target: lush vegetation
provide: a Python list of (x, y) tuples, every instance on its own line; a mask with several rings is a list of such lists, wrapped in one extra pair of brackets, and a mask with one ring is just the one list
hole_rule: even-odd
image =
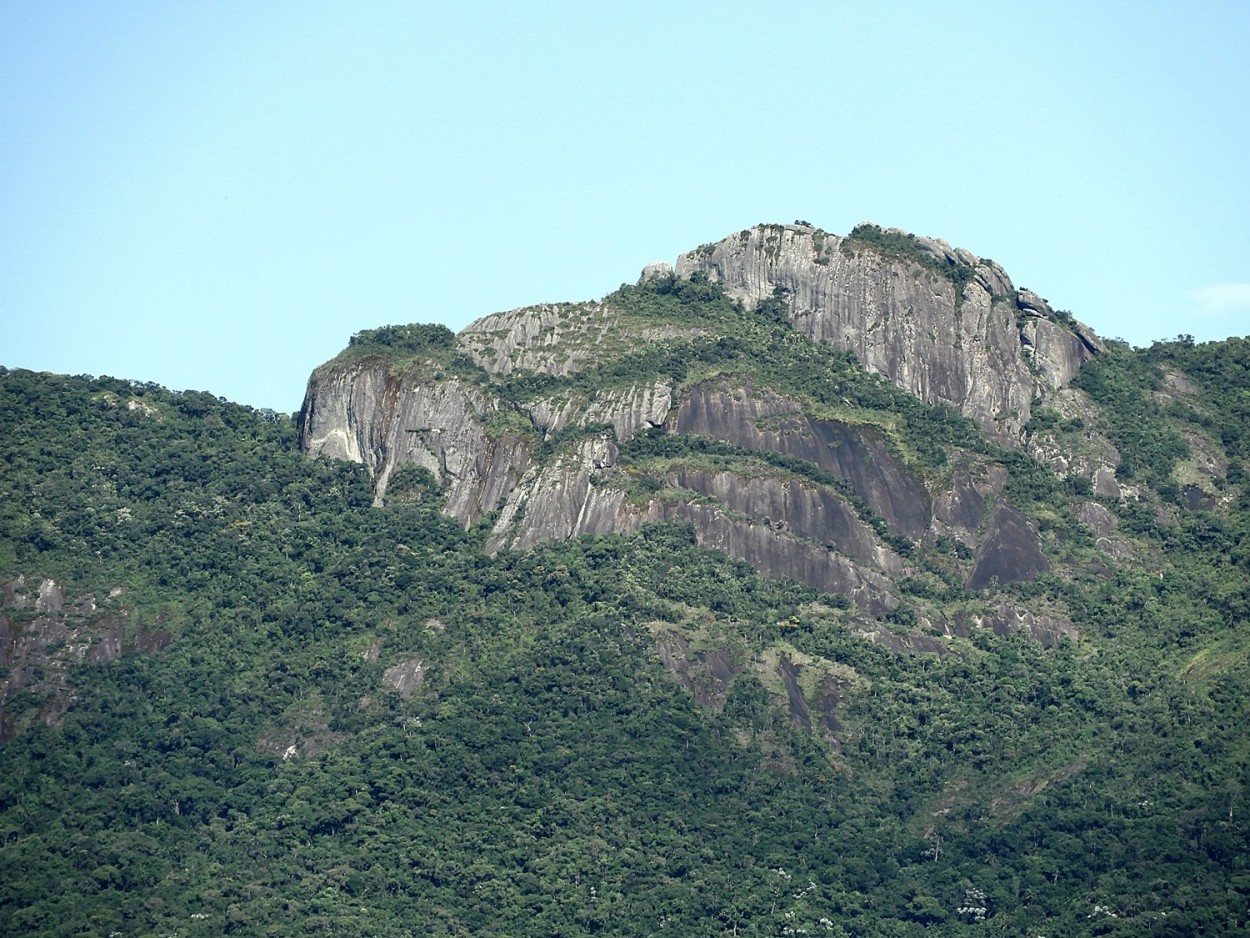
[[(435, 480), (416, 469), (397, 474), (386, 509), (371, 508), (372, 485), (360, 467), (303, 459), (291, 420), (212, 397), (116, 380), (0, 373), (0, 583), (56, 578), (71, 597), (94, 594), (97, 620), (122, 617), (128, 637), (158, 627), (171, 637), (159, 651), (130, 645), (110, 661), (66, 666), (66, 685), (33, 679), (3, 700), (5, 741), (0, 751), (0, 932), (11, 935), (549, 935), (553, 934), (1114, 935), (1238, 934), (1248, 928), (1250, 773), (1250, 502), (1245, 495), (1250, 376), (1246, 342), (1115, 350), (1084, 378), (1143, 493), (1139, 502), (1109, 503), (1137, 560), (1104, 563), (1072, 517), (1077, 497), (1028, 458), (989, 446), (959, 416), (922, 407), (833, 352), (791, 342), (775, 318), (734, 308), (708, 284), (669, 282), (613, 295), (629, 316), (708, 325), (708, 333), (666, 343), (568, 379), (509, 378), (508, 393), (590, 392), (623, 376), (663, 374), (678, 384), (742, 374), (884, 431), (904, 455), (936, 471), (952, 444), (1009, 465), (1011, 499), (1040, 519), (1056, 557), (1073, 550), (1071, 564), (1012, 591), (1019, 602), (1064, 609), (1083, 636), (1048, 651), (1022, 633), (935, 640), (942, 652), (900, 655), (860, 634), (890, 623), (864, 623), (842, 598), (756, 576), (747, 566), (698, 547), (680, 524), (487, 558), (484, 528), (465, 531), (441, 515)], [(706, 441), (649, 435), (623, 449), (623, 460), (747, 460), (824, 485), (839, 485), (808, 464)], [(736, 670), (719, 705), (700, 704), (663, 665), (657, 647), (681, 639), (689, 659), (719, 651)], [(1189, 510), (1172, 489), (1191, 432), (1215, 440), (1223, 468), (1211, 506)], [(792, 722), (774, 664), (783, 657), (821, 676), (829, 709), (811, 733)], [(449, 351), (433, 331), (397, 339), (405, 355)], [(421, 685), (405, 698), (387, 675), (419, 661)], [(27, 606), (4, 611), (11, 636), (37, 627)], [(1182, 397), (1157, 396), (1170, 372), (1193, 384)], [(920, 598), (936, 589), (923, 564), (908, 589)], [(58, 721), (41, 718), (58, 694), (68, 705)], [(30, 666), (11, 656), (2, 678)]]
[(439, 324), (409, 324), (405, 325), (389, 325), (370, 330), (363, 330), (353, 335), (349, 341), (349, 348), (379, 348), (400, 353), (420, 353), (432, 349), (449, 349), (455, 346), (455, 334), (446, 326)]
[(975, 277), (975, 269), (966, 264), (939, 258), (924, 250), (917, 244), (916, 236), (896, 229), (884, 229), (872, 223), (862, 223), (855, 226), (843, 242), (843, 249), (851, 251), (865, 247), (875, 250), (889, 257), (911, 260), (937, 273), (951, 282), (955, 289), (956, 303), (961, 302), (964, 287)]
[(443, 324), (417, 324), (389, 325), (360, 331), (351, 336), (348, 346), (335, 359), (336, 363), (366, 359), (384, 360), (391, 375), (398, 375), (418, 364), (424, 369), (431, 369), (437, 374), (455, 374), (470, 380), (481, 380), (484, 374), (457, 347), (455, 334)]
[(1168, 492), (1175, 491), (1171, 476), (1176, 463), (1189, 455), (1188, 446), (1156, 396), (1163, 384), (1163, 371), (1154, 361), (1127, 346), (1112, 342), (1106, 352), (1078, 374), (1073, 384), (1087, 392), (1101, 405), (1105, 419), (1102, 426), (1123, 457), (1116, 473), (1130, 480), (1137, 479)]

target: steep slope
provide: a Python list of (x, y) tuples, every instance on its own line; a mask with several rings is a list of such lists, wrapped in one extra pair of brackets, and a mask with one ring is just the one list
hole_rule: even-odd
[[(650, 520), (679, 519), (693, 524), (700, 542), (746, 560), (761, 571), (845, 595), (870, 616), (886, 615), (902, 602), (898, 583), (920, 572), (906, 556), (915, 548), (958, 542), (972, 554), (945, 553), (940, 576), (950, 585), (974, 589), (1034, 578), (1052, 568), (1040, 530), (1004, 494), (1009, 474), (995, 467), (995, 440), (1046, 455), (1057, 472), (1096, 480), (1100, 491), (1114, 491), (1114, 448), (1107, 442), (1079, 446), (1023, 433), (1035, 406), (1090, 406), (1068, 382), (1102, 345), (1091, 332), (1012, 284), (998, 266), (937, 243), (863, 225), (844, 240), (805, 225), (760, 226), (678, 258), (676, 275), (665, 265), (650, 265), (639, 282), (594, 303), (540, 306), (487, 316), (456, 336), (398, 335), (396, 327), (359, 334), (345, 354), (313, 375), (300, 422), (304, 452), (363, 462), (375, 478), (379, 504), (395, 467), (410, 463), (430, 470), (446, 489), (446, 513), (468, 526), (490, 519), (490, 552), (589, 534), (633, 531)], [(951, 609), (921, 612), (923, 621), (951, 629)], [(947, 468), (948, 456), (964, 451), (957, 474)], [(954, 405), (977, 424), (956, 418), (944, 405)], [(1069, 629), (1058, 620), (1045, 627), (1055, 635)], [(657, 444), (656, 433), (690, 442)]]
[(749, 308), (780, 294), (785, 298), (786, 314), (797, 330), (817, 341), (851, 351), (866, 368), (881, 374), (927, 403), (948, 403), (977, 422), (986, 432), (1012, 442), (1028, 422), (1033, 400), (1067, 385), (1081, 366), (1104, 348), (1092, 331), (1069, 317), (1058, 317), (1038, 295), (1015, 288), (1001, 266), (946, 243), (865, 224), (844, 239), (799, 222), (793, 225), (760, 225), (678, 257), (676, 273), (685, 278), (700, 270)]
[[(679, 280), (615, 297), (640, 323), (646, 310), (710, 331), (685, 345), (564, 375), (485, 376), (440, 329), (404, 328), (373, 335), (351, 355), (386, 362), (381, 381), (419, 367), (484, 395), (483, 426), (527, 442), (537, 472), (562, 459), (603, 461), (594, 491), (618, 490), (625, 511), (707, 512), (734, 534), (783, 537), (878, 572), (901, 601), (876, 618), (843, 596), (756, 574), (747, 564), (698, 546), (695, 522), (642, 523), (637, 531), (486, 553), (492, 520), (470, 527), (448, 517), (435, 471), (401, 463), (389, 474), (382, 508), (363, 463), (300, 457), (291, 421), (203, 395), (123, 382), (0, 371), (0, 533), (6, 736), (0, 756), (0, 934), (114, 934), (782, 934), (1240, 934), (1246, 932), (1250, 673), (1250, 501), (1249, 342), (1109, 349), (1078, 375), (1089, 424), (1044, 406), (1025, 431), (1070, 449), (1098, 430), (1129, 456), (1118, 468), (1125, 497), (1095, 497), (1090, 479), (1062, 478), (1018, 449), (996, 447), (950, 411), (930, 409), (778, 322), (742, 313), (704, 284)], [(578, 424), (584, 401), (610, 400), (659, 376), (690, 419), (614, 442), (608, 426)], [(1015, 555), (986, 547), (1031, 526), (1051, 569), (1003, 586), (991, 561)], [(929, 528), (912, 538), (907, 514), (880, 515), (908, 487), (895, 468), (929, 492)], [(565, 429), (547, 439), (513, 402), (567, 402)], [(804, 448), (836, 423), (838, 449), (863, 448), (845, 462)], [(1078, 627), (1079, 643), (1042, 630), (1048, 617)], [(740, 354), (725, 346), (713, 321), (733, 324)], [(616, 449), (614, 465), (582, 448), (607, 443)], [(982, 593), (964, 588), (973, 574), (990, 580)], [(719, 424), (726, 406), (747, 416)]]

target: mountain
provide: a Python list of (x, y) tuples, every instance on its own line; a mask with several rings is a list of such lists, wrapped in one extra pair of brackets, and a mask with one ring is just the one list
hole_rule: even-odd
[[(974, 587), (1032, 579), (1051, 568), (1041, 533), (1004, 491), (1010, 478), (996, 449), (1044, 451), (1066, 477), (1087, 480), (1100, 493), (1118, 497), (1115, 449), (1100, 433), (1024, 436), (1034, 409), (1082, 421), (1092, 404), (1070, 381), (1104, 346), (1092, 331), (1030, 292), (1016, 290), (999, 266), (943, 243), (863, 224), (846, 239), (799, 224), (759, 226), (679, 257), (675, 272), (665, 264), (649, 266), (639, 283), (595, 303), (527, 308), (486, 317), (456, 336), (405, 329), (360, 333), (344, 354), (312, 375), (301, 417), (301, 446), (307, 454), (362, 461), (372, 472), (380, 505), (396, 468), (411, 464), (429, 470), (447, 490), (446, 512), (469, 527), (491, 517), (490, 551), (591, 534), (634, 531), (648, 521), (680, 519), (693, 525), (700, 543), (724, 550), (765, 573), (849, 596), (866, 614), (879, 615), (900, 607), (899, 580), (918, 576), (917, 551), (944, 558), (943, 580)], [(985, 616), (1028, 625), (1050, 641), (1075, 632), (1070, 622), (997, 608)], [(949, 632), (962, 624), (939, 610), (924, 620)], [(926, 407), (863, 373), (861, 365), (930, 406)], [(934, 442), (963, 443), (950, 460)], [(960, 560), (955, 544), (974, 556)]]
[(863, 224), (842, 238), (799, 223), (757, 226), (659, 265), (597, 302), (552, 304), (486, 316), (457, 336), (439, 325), (366, 329), (312, 376), (299, 419), (137, 382), (0, 371), (0, 930), (9, 935), (921, 934), (1239, 934), (1247, 928), (1250, 611), (1250, 342), (1176, 340), (1140, 350), (1104, 340), (987, 261), (942, 242)]

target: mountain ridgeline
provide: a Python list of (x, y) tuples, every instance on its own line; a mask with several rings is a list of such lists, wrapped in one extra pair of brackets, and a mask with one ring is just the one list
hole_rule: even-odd
[(997, 264), (942, 242), (863, 224), (843, 238), (802, 223), (757, 226), (688, 253), (595, 302), (550, 304), (486, 316), (457, 335), (437, 324), (366, 329), (313, 375), (298, 419), (141, 382), (0, 370), (0, 934), (64, 936), (527, 935), (1142, 936), (1245, 934), (1250, 925), (1250, 634), (1250, 340), (1197, 344), (1185, 336), (1141, 350), (1108, 340), (1013, 282)]
[[(693, 525), (700, 543), (724, 550), (770, 576), (794, 578), (822, 591), (844, 594), (871, 617), (886, 614), (904, 604), (900, 581), (935, 575), (950, 589), (1035, 579), (1065, 557), (1008, 490), (1013, 466), (1024, 452), (1048, 461), (1062, 478), (1118, 498), (1115, 446), (1098, 432), (1025, 434), (1035, 411), (1078, 421), (1093, 414), (1092, 402), (1070, 382), (1104, 346), (1093, 332), (1028, 291), (1017, 290), (999, 266), (943, 243), (863, 225), (845, 239), (797, 224), (759, 226), (645, 270), (641, 279), (598, 302), (532, 307), (485, 317), (456, 337), (437, 327), (391, 327), (357, 335), (345, 353), (313, 374), (301, 417), (301, 444), (306, 454), (362, 461), (375, 479), (378, 504), (384, 503), (393, 472), (408, 464), (428, 470), (446, 491), (446, 512), (467, 526), (490, 520), (489, 552), (589, 534), (630, 532), (653, 520), (679, 520)], [(1034, 616), (996, 607), (973, 615), (1029, 625), (1046, 642), (1075, 631), (1062, 616)], [(964, 616), (926, 606), (921, 619), (946, 631), (961, 628)]]

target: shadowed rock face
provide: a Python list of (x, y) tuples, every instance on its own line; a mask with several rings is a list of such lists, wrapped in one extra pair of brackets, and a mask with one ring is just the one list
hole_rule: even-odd
[(884, 519), (894, 533), (917, 537), (928, 527), (930, 513), (927, 493), (890, 453), (878, 433), (866, 428), (852, 428), (833, 421), (815, 420), (802, 413), (798, 403), (766, 389), (743, 388), (731, 390), (707, 385), (694, 388), (678, 407), (674, 432), (696, 434), (730, 442), (755, 450), (779, 452), (812, 463), (849, 483), (851, 491), (870, 505)]
[(504, 507), (488, 541), (487, 550), (524, 549), (549, 540), (583, 535), (633, 531), (646, 521), (679, 520), (692, 524), (699, 543), (746, 561), (765, 575), (799, 580), (823, 591), (844, 594), (867, 614), (882, 614), (898, 604), (891, 576), (903, 571), (903, 563), (895, 553), (876, 541), (871, 529), (828, 489), (801, 486), (797, 481), (762, 478), (745, 480), (731, 473), (682, 468), (674, 471), (670, 480), (676, 488), (716, 500), (654, 498), (641, 505), (628, 506), (622, 489), (593, 482), (610, 472), (616, 457), (615, 447), (605, 440), (587, 440), (576, 450), (561, 455), (523, 477)]
[(727, 648), (718, 648), (702, 651), (691, 651), (690, 642), (682, 635), (673, 631), (667, 631), (656, 638), (655, 646), (665, 666), (681, 685), (701, 703), (719, 711), (723, 709), (734, 678), (742, 669), (734, 663), (731, 650)]
[(1040, 538), (1035, 528), (1019, 511), (1004, 501), (1000, 501), (995, 508), (972, 575), (967, 582), (968, 589), (979, 590), (987, 588), (995, 581), (1002, 584), (1033, 579), (1050, 569), (1050, 563), (1042, 551)]
[(898, 605), (893, 583), (889, 577), (832, 551), (780, 533), (765, 525), (743, 522), (732, 518), (714, 505), (683, 502), (670, 503), (654, 502), (649, 507), (647, 520), (680, 520), (692, 523), (700, 545), (721, 550), (734, 557), (744, 560), (767, 577), (794, 579), (826, 592), (842, 593), (869, 615), (881, 615)]
[(1007, 477), (1006, 470), (994, 465), (979, 467), (966, 459), (961, 459), (954, 468), (949, 485), (934, 495), (932, 528), (935, 533), (950, 535), (970, 547), (979, 545), (979, 532), (985, 518), (987, 498), (1001, 493)]
[(838, 494), (826, 487), (803, 483), (796, 479), (782, 479), (765, 477), (745, 478), (732, 472), (683, 467), (669, 474), (669, 482), (675, 487), (710, 497), (730, 512), (752, 518), (776, 531), (823, 544), (858, 562), (890, 574), (899, 574), (904, 566), (897, 554), (881, 545), (873, 531)]
[(805, 693), (800, 679), (805, 667), (791, 659), (789, 655), (782, 653), (777, 658), (777, 672), (784, 690), (791, 724), (799, 729), (823, 738), (840, 751), (841, 745), (839, 738), (842, 728), (836, 713), (840, 698), (839, 689), (836, 683), (827, 677), (818, 681)]
[(799, 667), (792, 662), (787, 656), (781, 655), (779, 669), (786, 692), (791, 722), (797, 727), (810, 733), (812, 729), (811, 715), (807, 702), (799, 685)]
[(69, 598), (61, 585), (52, 580), (43, 580), (33, 589), (22, 576), (0, 586), (0, 706), (0, 743), (12, 738), (13, 727), (6, 718), (5, 702), (23, 689), (46, 693), (47, 699), (35, 718), (49, 726), (59, 722), (73, 699), (67, 677), (71, 668), (85, 664), (106, 664), (126, 652), (159, 652), (171, 641), (169, 633), (140, 626), (128, 638), (125, 631), (126, 610), (100, 611), (92, 594)]

